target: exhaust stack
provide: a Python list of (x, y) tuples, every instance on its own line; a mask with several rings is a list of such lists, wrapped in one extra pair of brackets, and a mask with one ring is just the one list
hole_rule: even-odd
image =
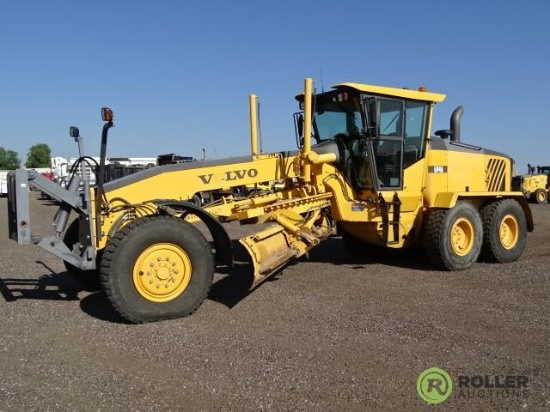
[(251, 154), (254, 156), (258, 155), (258, 142), (257, 107), (257, 96), (252, 93), (249, 97), (250, 124), (251, 149)]
[(453, 112), (451, 116), (450, 124), (450, 128), (452, 132), (450, 136), (450, 140), (453, 141), (460, 142), (460, 126), (461, 118), (463, 114), (464, 110), (462, 106), (458, 106)]

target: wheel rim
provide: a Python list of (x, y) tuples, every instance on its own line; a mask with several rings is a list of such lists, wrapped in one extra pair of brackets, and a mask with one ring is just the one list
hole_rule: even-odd
[(170, 243), (159, 243), (151, 246), (144, 250), (138, 257), (133, 269), (133, 279), (134, 285), (138, 293), (143, 297), (148, 300), (156, 302), (165, 302), (175, 298), (185, 291), (188, 286), (191, 279), (192, 267), (190, 259), (186, 252), (178, 246)]
[(459, 218), (454, 224), (451, 230), (451, 245), (453, 250), (457, 255), (461, 256), (465, 256), (472, 250), (474, 242), (474, 229), (472, 224), (469, 219), (463, 218)]
[(514, 215), (508, 214), (502, 220), (500, 224), (499, 231), (499, 238), (502, 245), (505, 249), (512, 249), (516, 244), (518, 239), (519, 231), (519, 225), (518, 221)]
[(539, 203), (543, 203), (546, 199), (546, 193), (542, 191), (541, 190), (538, 194), (538, 201)]

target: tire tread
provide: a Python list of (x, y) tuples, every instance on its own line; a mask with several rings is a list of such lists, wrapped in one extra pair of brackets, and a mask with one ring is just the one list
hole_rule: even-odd
[[(513, 199), (501, 199), (484, 206), (481, 210), (484, 231), (484, 239), (480, 259), (488, 262), (497, 263), (507, 263), (517, 260), (521, 255), (525, 246), (526, 236), (526, 223), (524, 215), (520, 205)], [(506, 210), (508, 208), (516, 209), (518, 222), (520, 228), (520, 232), (518, 240), (518, 247), (511, 250), (504, 249), (500, 244), (498, 233), (495, 233), (498, 217), (502, 210)]]
[[(172, 316), (159, 316), (152, 318), (143, 318), (142, 316), (136, 315), (125, 309), (120, 303), (122, 299), (120, 292), (117, 288), (112, 287), (109, 274), (116, 254), (119, 249), (130, 233), (138, 228), (156, 221), (169, 221), (173, 219), (180, 219), (172, 217), (159, 215), (161, 216), (148, 216), (137, 219), (127, 225), (113, 236), (105, 249), (101, 263), (100, 277), (102, 286), (105, 294), (115, 311), (131, 323), (143, 323), (162, 320), (179, 317), (184, 317), (193, 314), (207, 297), (211, 287), (214, 273), (214, 262), (212, 254), (210, 252), (210, 264), (212, 269), (209, 273), (207, 281), (209, 286), (205, 288), (197, 300), (198, 303), (193, 306), (186, 311)], [(202, 245), (206, 250), (210, 250), (210, 245), (201, 233), (192, 226), (188, 226), (197, 233), (195, 240), (202, 243)]]

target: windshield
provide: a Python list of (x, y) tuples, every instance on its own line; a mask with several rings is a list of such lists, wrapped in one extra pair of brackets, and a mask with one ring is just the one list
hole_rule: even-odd
[(325, 103), (317, 104), (314, 111), (314, 136), (317, 142), (334, 139), (336, 136), (341, 137), (358, 137), (363, 128), (359, 102), (355, 99), (351, 99), (346, 101), (330, 101)]

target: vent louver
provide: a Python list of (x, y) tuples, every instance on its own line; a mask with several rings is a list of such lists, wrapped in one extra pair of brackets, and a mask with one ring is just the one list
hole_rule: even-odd
[(504, 159), (496, 159), (494, 158), (489, 160), (487, 167), (487, 191), (505, 191), (505, 173), (506, 165)]

